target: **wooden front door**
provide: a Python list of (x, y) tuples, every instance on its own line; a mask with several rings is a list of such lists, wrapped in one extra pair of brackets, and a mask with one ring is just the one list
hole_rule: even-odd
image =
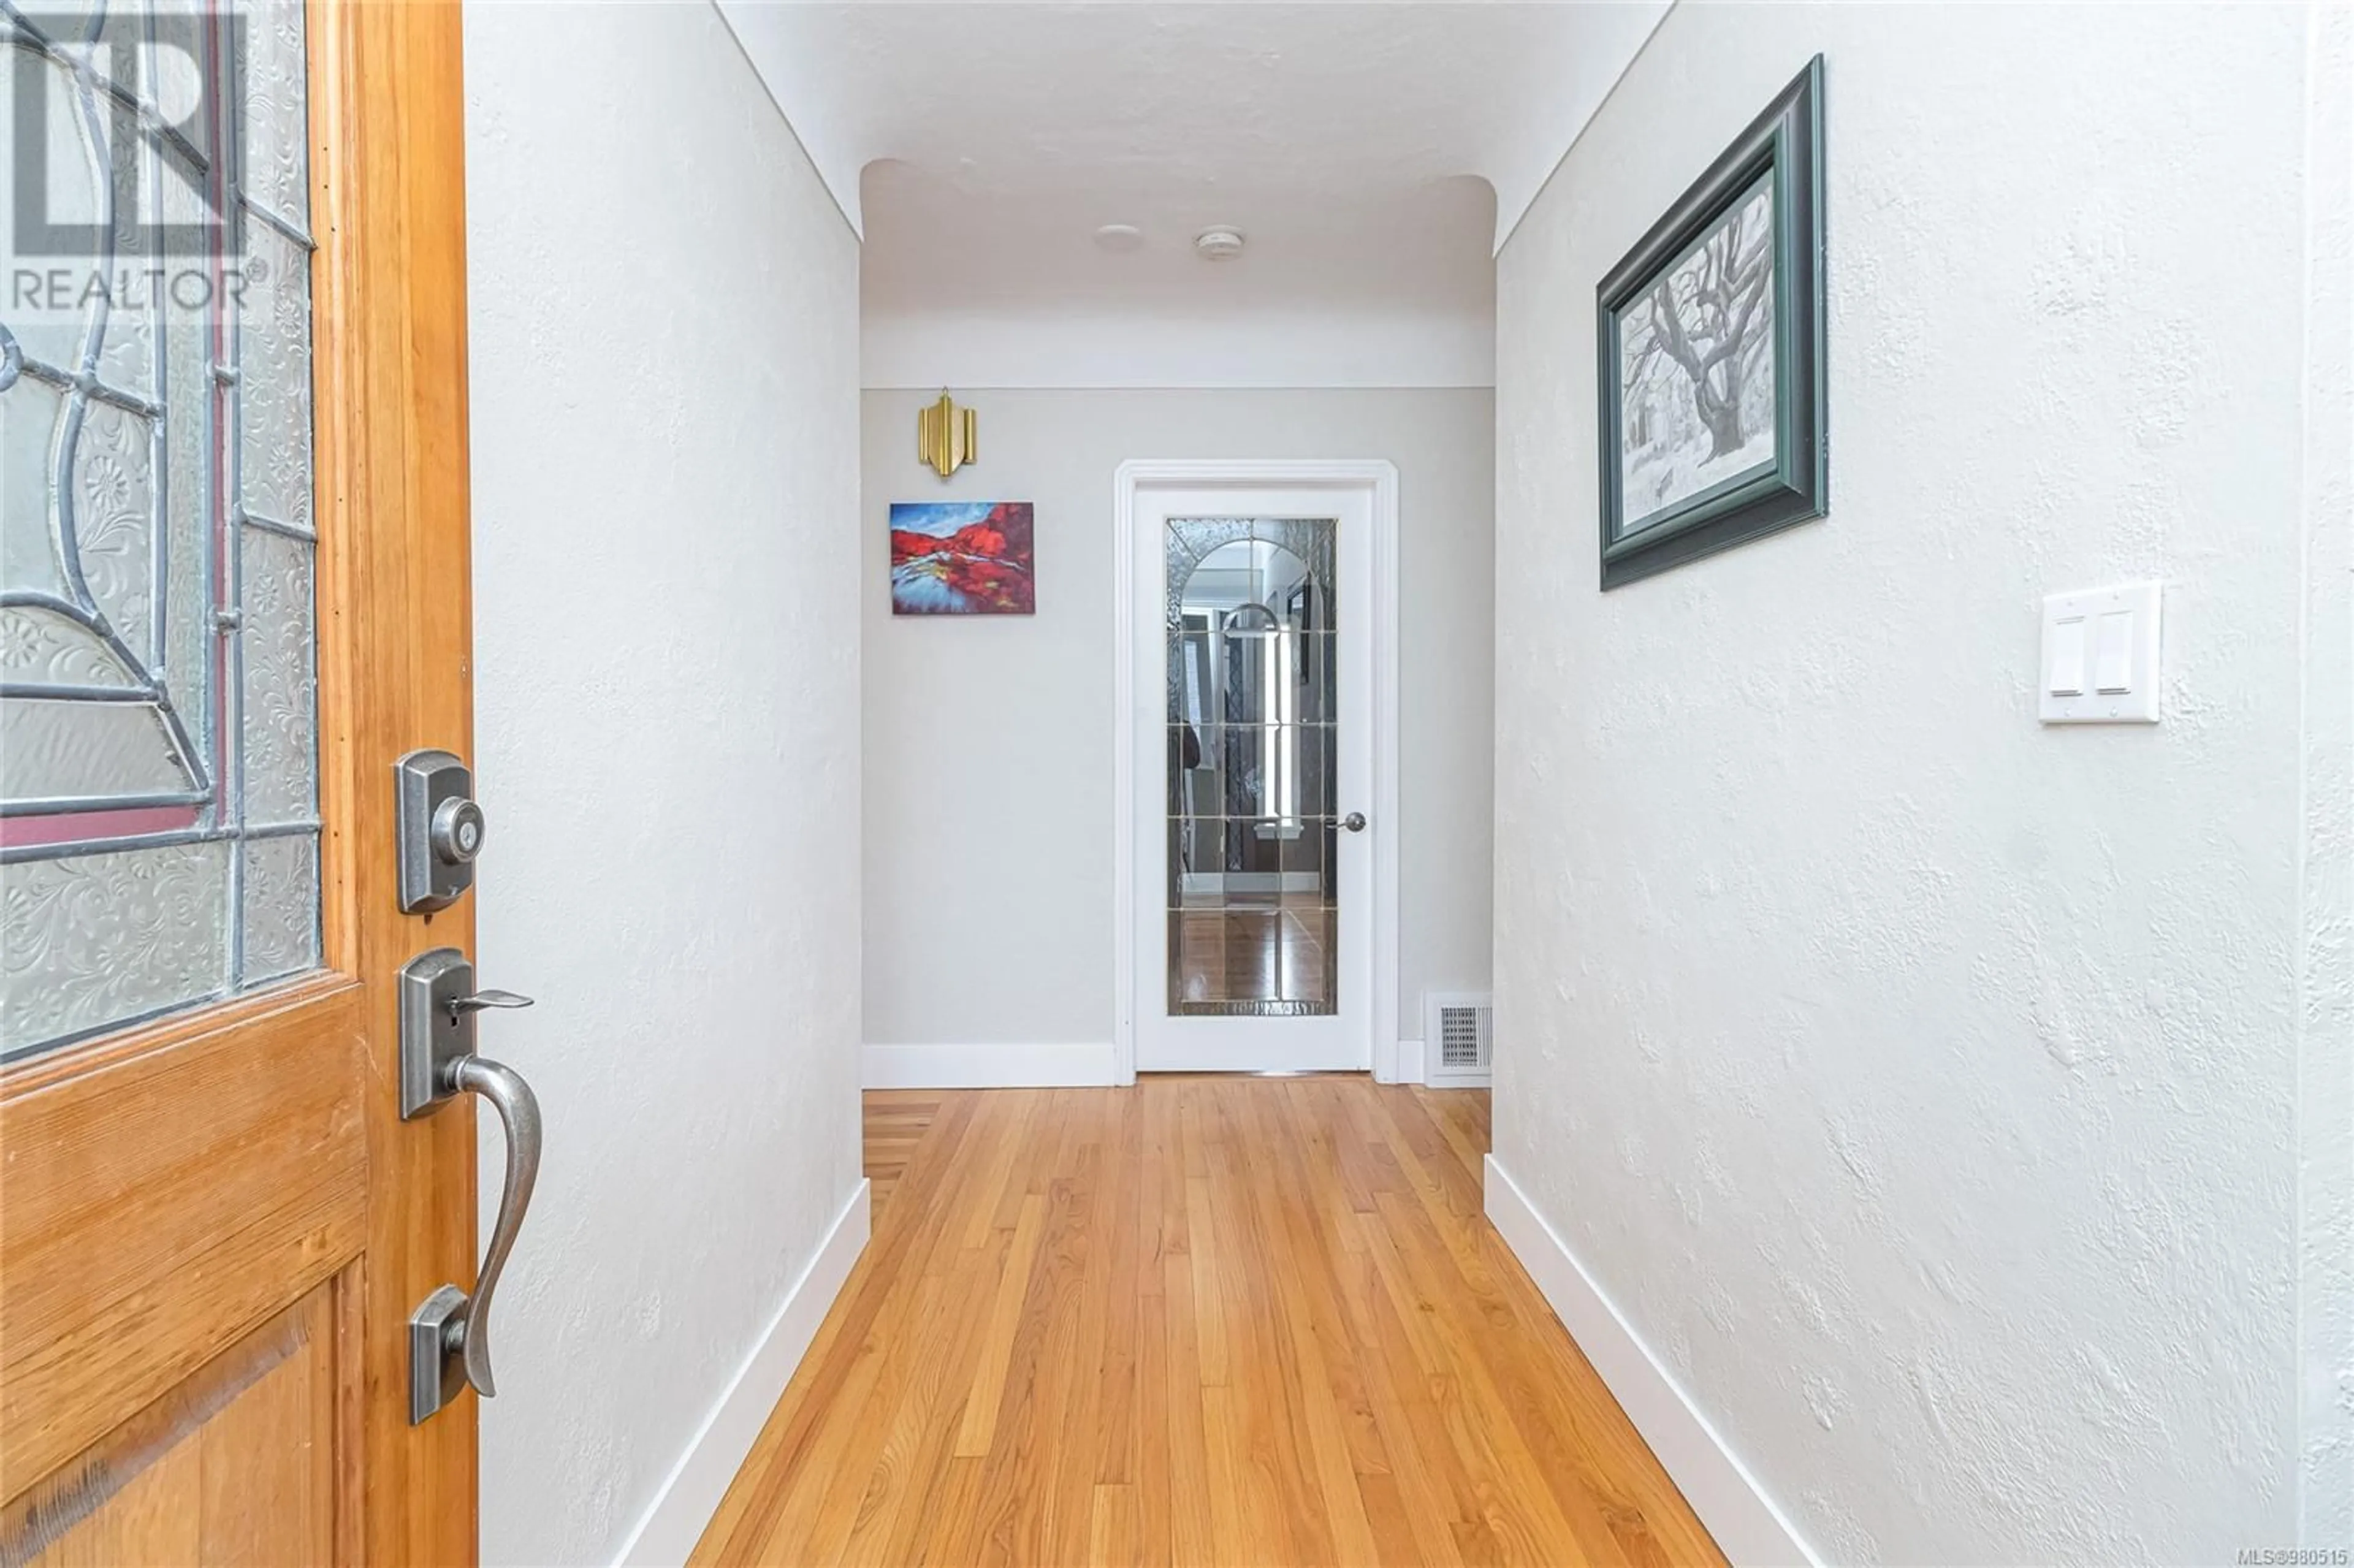
[(20, 185), (30, 159), (50, 159), (48, 229), (10, 231), (12, 295), (0, 309), (0, 502), (8, 578), (0, 585), (0, 1563), (469, 1564), (476, 1553), (474, 1399), (410, 1425), (408, 1315), (439, 1285), (473, 1286), (475, 1125), (465, 1103), (412, 1121), (400, 1118), (396, 976), (421, 950), (472, 946), (471, 895), (432, 915), (403, 915), (397, 888), (393, 761), (414, 747), (471, 748), (461, 22), (455, 5), (284, 0), (8, 0), (0, 10)]

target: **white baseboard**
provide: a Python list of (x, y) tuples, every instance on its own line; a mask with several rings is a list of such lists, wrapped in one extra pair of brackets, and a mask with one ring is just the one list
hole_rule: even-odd
[(1819, 1561), (1664, 1365), (1657, 1359), (1520, 1188), (1490, 1154), (1485, 1162), (1485, 1212), (1718, 1544), (1736, 1568), (1792, 1564), (1820, 1568)]
[(1384, 1083), (1420, 1085), (1436, 1089), (1491, 1088), (1491, 1072), (1484, 1069), (1472, 1073), (1431, 1071), (1426, 1043), (1421, 1040), (1399, 1041), (1386, 1077), (1377, 1066), (1376, 1080)]
[(1118, 1083), (1115, 1047), (1108, 1042), (1097, 1044), (868, 1044), (864, 1047), (864, 1086), (867, 1088), (963, 1088), (1112, 1086)]
[(868, 1241), (870, 1226), (870, 1185), (863, 1178), (836, 1217), (813, 1258), (672, 1470), (614, 1562), (628, 1568), (673, 1568), (685, 1563), (716, 1510)]
[(1394, 1054), (1385, 1061), (1381, 1060), (1378, 1052), (1373, 1075), (1377, 1082), (1387, 1084), (1419, 1084), (1424, 1081), (1425, 1065), (1425, 1048), (1422, 1040), (1396, 1042), (1392, 1048)]

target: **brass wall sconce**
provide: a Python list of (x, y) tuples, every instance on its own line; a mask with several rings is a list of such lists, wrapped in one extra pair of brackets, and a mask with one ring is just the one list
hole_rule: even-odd
[(945, 388), (936, 403), (918, 411), (919, 460), (933, 468), (944, 481), (958, 468), (976, 460), (977, 454), (977, 413), (970, 408), (959, 408)]

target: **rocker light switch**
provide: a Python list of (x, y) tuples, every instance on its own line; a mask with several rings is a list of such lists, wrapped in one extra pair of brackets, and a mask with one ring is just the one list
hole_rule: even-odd
[(2135, 618), (2133, 610), (2109, 610), (2099, 615), (2095, 683), (2097, 693), (2107, 696), (2131, 693), (2133, 682), (2132, 641)]
[(2072, 616), (2056, 622), (2046, 633), (2052, 648), (2046, 692), (2052, 697), (2071, 697), (2084, 694), (2084, 636), (2085, 625), (2083, 616)]
[(2150, 582), (2050, 596), (2044, 602), (2039, 718), (2045, 724), (2157, 723), (2159, 718), (2159, 639), (2160, 584)]

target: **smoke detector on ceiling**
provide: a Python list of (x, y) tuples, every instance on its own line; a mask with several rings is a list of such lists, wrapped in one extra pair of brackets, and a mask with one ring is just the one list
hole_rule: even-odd
[(1197, 253), (1204, 260), (1218, 261), (1229, 260), (1239, 257), (1245, 248), (1245, 236), (1238, 230), (1229, 227), (1214, 227), (1200, 233), (1193, 243)]
[(1093, 238), (1097, 246), (1108, 252), (1127, 253), (1140, 249), (1146, 241), (1143, 233), (1137, 226), (1124, 223), (1108, 223), (1096, 229)]

